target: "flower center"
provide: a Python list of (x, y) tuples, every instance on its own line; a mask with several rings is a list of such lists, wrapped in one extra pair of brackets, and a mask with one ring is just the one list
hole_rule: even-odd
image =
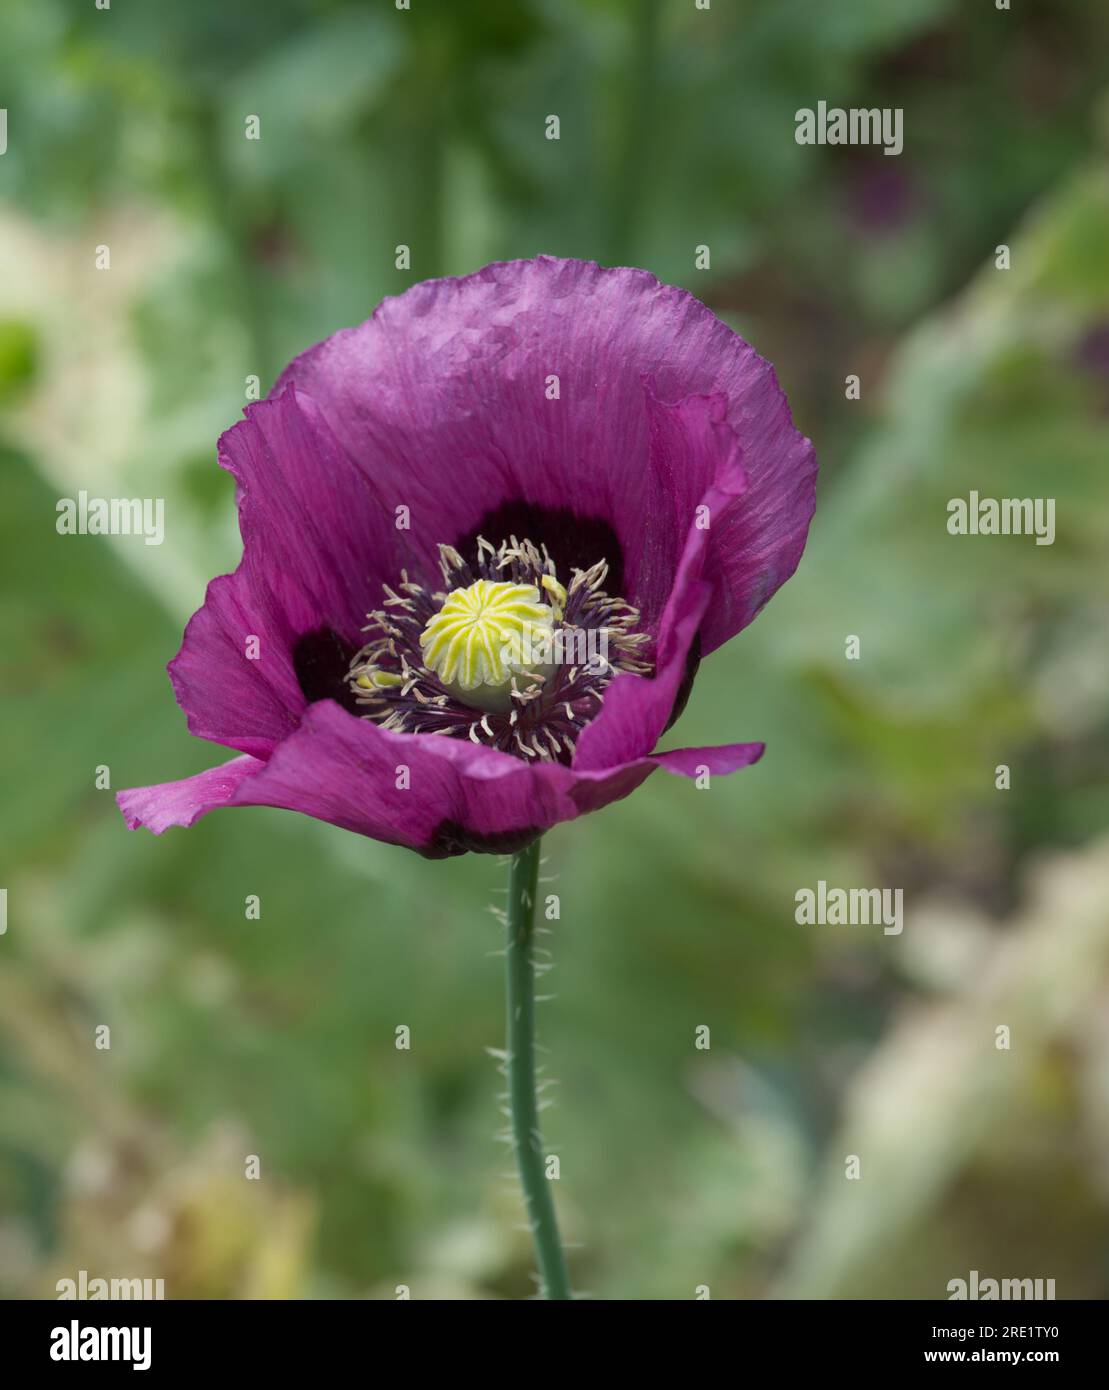
[(512, 707), (512, 686), (542, 684), (549, 674), (549, 658), (554, 636), (554, 613), (534, 585), (480, 579), (466, 587), (452, 591), (421, 633), (420, 646), (426, 667), (437, 675), (444, 688), (469, 707), (494, 712), (508, 712)]
[(524, 759), (571, 762), (579, 733), (602, 707), (606, 687), (619, 672), (651, 674), (650, 640), (634, 607), (603, 590), (608, 566), (602, 558), (586, 570), (573, 569), (565, 585), (558, 579), (555, 562), (545, 549), (511, 536), (496, 547), (479, 536), (474, 557), (466, 560), (453, 546), (440, 545), (441, 590), (413, 580), (404, 569), (396, 586), (383, 585), (383, 607), (367, 615), (369, 640), (353, 658), (347, 679), (365, 716), (389, 731), (463, 738)]

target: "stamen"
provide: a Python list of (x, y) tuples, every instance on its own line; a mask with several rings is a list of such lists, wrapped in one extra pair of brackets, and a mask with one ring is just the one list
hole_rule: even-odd
[(543, 574), (541, 581), (542, 588), (551, 596), (551, 605), (556, 619), (561, 619), (564, 613), (568, 597), (566, 589), (562, 586), (552, 574)]

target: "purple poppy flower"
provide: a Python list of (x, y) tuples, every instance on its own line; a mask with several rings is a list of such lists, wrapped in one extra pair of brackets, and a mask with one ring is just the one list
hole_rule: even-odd
[(645, 272), (543, 256), (418, 285), (294, 360), (270, 394), (220, 439), (219, 462), (235, 476), (244, 553), (237, 571), (213, 580), (168, 671), (192, 734), (236, 750), (239, 757), (189, 779), (122, 792), (118, 799), (129, 826), (161, 832), (223, 806), (265, 805), (292, 809), (432, 857), (474, 850), (513, 852), (547, 829), (627, 795), (659, 767), (684, 776), (735, 771), (762, 755), (758, 742), (654, 753), (656, 742), (681, 711), (699, 660), (747, 625), (798, 564), (813, 509), (816, 466), (812, 444), (797, 432), (772, 368), (696, 299)]

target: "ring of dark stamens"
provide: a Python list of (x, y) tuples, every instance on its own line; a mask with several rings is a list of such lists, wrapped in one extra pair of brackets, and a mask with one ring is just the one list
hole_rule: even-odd
[[(520, 678), (513, 688), (512, 708), (507, 714), (484, 712), (460, 701), (424, 662), (419, 637), (452, 591), (482, 580), (535, 585), (547, 602), (551, 599), (540, 587), (543, 575), (555, 576), (555, 565), (546, 550), (512, 536), (497, 549), (480, 537), (469, 561), (450, 545), (441, 547), (443, 588), (435, 591), (410, 580), (404, 570), (396, 587), (386, 586), (383, 608), (369, 615), (370, 640), (351, 661), (348, 681), (363, 716), (395, 731), (463, 738), (522, 758), (570, 763), (579, 733), (600, 710), (607, 685), (621, 670), (650, 675), (653, 669), (645, 657), (650, 638), (637, 630), (640, 615), (621, 599), (611, 597), (604, 587), (608, 567), (603, 560), (584, 570), (576, 568), (566, 584), (566, 603), (555, 627), (585, 636), (571, 640), (588, 642), (590, 631), (607, 632), (608, 662), (556, 666), (546, 680)], [(356, 681), (375, 673), (403, 678), (403, 684), (365, 690)]]

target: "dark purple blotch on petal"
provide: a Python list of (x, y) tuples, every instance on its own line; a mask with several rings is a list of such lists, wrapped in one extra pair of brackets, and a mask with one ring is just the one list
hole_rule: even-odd
[(329, 627), (322, 627), (300, 637), (294, 645), (292, 656), (295, 675), (305, 698), (310, 704), (323, 699), (333, 699), (352, 713), (361, 714), (350, 683), (346, 679), (356, 649)]
[(454, 542), (455, 547), (467, 561), (475, 552), (479, 535), (496, 546), (513, 535), (521, 540), (527, 539), (537, 546), (545, 546), (563, 582), (568, 582), (573, 569), (587, 570), (602, 559), (609, 565), (604, 589), (611, 595), (622, 596), (625, 572), (623, 550), (613, 524), (603, 517), (580, 515), (568, 507), (550, 507), (519, 500), (503, 502), (485, 514), (479, 523)]
[(668, 731), (682, 715), (687, 705), (701, 660), (701, 642), (700, 633), (698, 629), (691, 642), (685, 660), (685, 668), (682, 680), (674, 699), (674, 702), (663, 732)]

